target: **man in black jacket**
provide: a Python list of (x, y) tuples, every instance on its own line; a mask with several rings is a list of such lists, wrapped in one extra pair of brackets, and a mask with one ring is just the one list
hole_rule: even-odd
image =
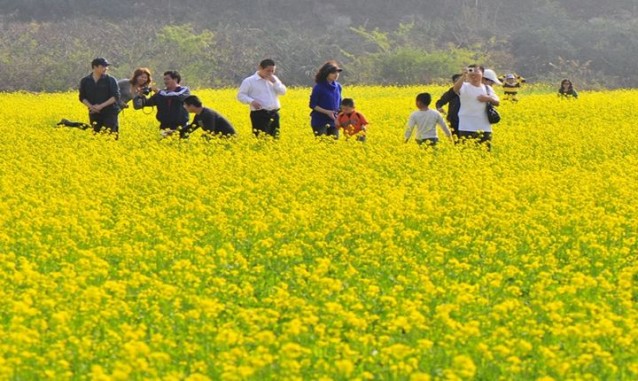
[(145, 107), (157, 106), (157, 111), (156, 118), (160, 123), (160, 130), (163, 136), (168, 136), (177, 131), (181, 130), (187, 126), (189, 117), (188, 113), (183, 106), (183, 102), (190, 94), (189, 88), (180, 85), (181, 79), (181, 75), (175, 70), (164, 72), (164, 79), (165, 89), (160, 90), (155, 87), (151, 88), (155, 94), (148, 98), (138, 97), (134, 100), (134, 108), (139, 109)]
[(193, 121), (186, 129), (180, 132), (180, 137), (187, 138), (196, 130), (200, 128), (207, 133), (207, 137), (215, 136), (216, 137), (231, 137), (237, 134), (234, 128), (227, 119), (215, 111), (207, 107), (204, 107), (200, 99), (196, 95), (191, 95), (184, 100), (184, 108), (190, 113), (195, 114)]
[(79, 100), (89, 109), (89, 119), (95, 133), (105, 129), (117, 135), (119, 131), (119, 126), (118, 115), (120, 111), (118, 101), (120, 96), (119, 89), (116, 79), (106, 73), (110, 62), (103, 58), (96, 58), (91, 62), (92, 69), (92, 73), (81, 79), (79, 87)]
[[(453, 88), (448, 89), (435, 104), (438, 111), (445, 114), (443, 107), (444, 105), (448, 104), (448, 111), (446, 117), (450, 125), (452, 132), (454, 136), (454, 141), (458, 141), (459, 136), (458, 133), (458, 129), (459, 121), (458, 114), (460, 107), (460, 102), (458, 94), (453, 91)], [(452, 82), (455, 83), (461, 75), (459, 74), (454, 74), (452, 77)]]

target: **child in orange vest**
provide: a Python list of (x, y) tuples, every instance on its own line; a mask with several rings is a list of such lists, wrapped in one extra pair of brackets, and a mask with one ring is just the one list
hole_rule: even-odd
[(343, 129), (347, 138), (355, 136), (357, 141), (365, 142), (366, 140), (367, 125), (368, 123), (364, 115), (357, 111), (355, 109), (354, 101), (349, 98), (344, 98), (341, 102), (341, 110), (337, 117), (337, 121), (336, 122), (338, 127)]

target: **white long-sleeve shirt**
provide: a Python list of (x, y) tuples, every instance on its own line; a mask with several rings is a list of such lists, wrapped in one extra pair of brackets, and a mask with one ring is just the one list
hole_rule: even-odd
[[(269, 110), (276, 110), (280, 108), (280, 104), (278, 96), (286, 94), (286, 86), (274, 75), (275, 83), (263, 78), (256, 72), (255, 74), (244, 79), (241, 84), (236, 98), (241, 102), (246, 104), (250, 104), (254, 101), (260, 102), (262, 109)], [(255, 110), (251, 104), (251, 110), (255, 112)]]
[(426, 110), (421, 110), (415, 111), (410, 115), (405, 132), (405, 138), (406, 142), (410, 138), (415, 127), (417, 128), (416, 140), (434, 138), (438, 138), (436, 127), (437, 123), (449, 138), (451, 133), (441, 115), (438, 111), (431, 109)]

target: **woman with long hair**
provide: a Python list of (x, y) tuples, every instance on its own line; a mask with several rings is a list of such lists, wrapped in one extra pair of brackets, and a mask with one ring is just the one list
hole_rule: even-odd
[(563, 79), (561, 82), (560, 87), (558, 91), (558, 95), (562, 97), (567, 98), (573, 97), (574, 99), (578, 98), (578, 94), (575, 89), (574, 90), (573, 83), (568, 79)]
[(150, 90), (150, 86), (152, 79), (151, 73), (149, 69), (144, 67), (141, 67), (134, 70), (133, 74), (130, 79), (127, 78), (117, 81), (120, 89), (120, 104), (121, 108), (127, 108), (129, 103), (136, 95), (145, 96), (149, 94)]

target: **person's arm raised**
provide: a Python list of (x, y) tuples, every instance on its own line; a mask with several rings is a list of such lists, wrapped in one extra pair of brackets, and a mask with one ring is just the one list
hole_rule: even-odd
[(463, 84), (466, 80), (466, 76), (467, 74), (464, 70), (463, 73), (457, 80), (454, 84), (453, 86), (453, 90), (456, 94), (460, 94), (460, 90)]

